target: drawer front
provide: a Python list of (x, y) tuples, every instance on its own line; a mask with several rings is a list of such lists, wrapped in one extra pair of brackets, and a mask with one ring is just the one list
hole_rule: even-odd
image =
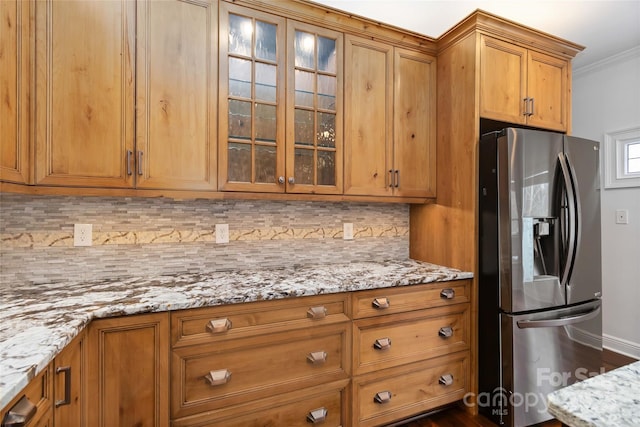
[(177, 311), (171, 314), (171, 324), (172, 346), (177, 347), (210, 343), (239, 338), (243, 338), (286, 330), (344, 322), (349, 320), (348, 312), (349, 308), (349, 295), (345, 293), (237, 304)]
[(455, 355), (433, 359), (389, 370), (383, 374), (379, 373), (371, 374), (356, 378), (353, 385), (354, 393), (354, 424), (362, 427), (377, 426), (415, 415), (458, 400), (463, 398), (468, 389), (468, 352), (463, 352)]
[(310, 329), (274, 334), (212, 345), (179, 348), (172, 351), (172, 418), (194, 414), (200, 411), (217, 409), (225, 406), (238, 404), (248, 400), (264, 398), (275, 394), (347, 378), (350, 374), (350, 354), (348, 344), (351, 337), (349, 323), (322, 326)]
[(0, 421), (4, 420), (7, 413), (11, 411), (17, 414), (30, 413), (29, 408), (36, 408), (27, 426), (35, 426), (46, 425), (51, 416), (52, 396), (51, 366), (50, 365), (29, 382), (25, 388), (7, 405), (0, 414)]
[(275, 426), (306, 427), (316, 424), (325, 427), (335, 427), (348, 425), (348, 417), (346, 409), (348, 408), (348, 379), (342, 381), (282, 394), (270, 398), (253, 401), (232, 407), (184, 418), (177, 419), (172, 422), (172, 427), (254, 427)]
[(470, 280), (453, 281), (433, 283), (420, 285), (415, 285), (355, 292), (352, 296), (353, 311), (353, 318), (357, 319), (411, 311), (434, 307), (470, 302)]
[(354, 374), (360, 374), (422, 360), (455, 352), (469, 349), (469, 304), (459, 304), (459, 305), (360, 320), (354, 322)]

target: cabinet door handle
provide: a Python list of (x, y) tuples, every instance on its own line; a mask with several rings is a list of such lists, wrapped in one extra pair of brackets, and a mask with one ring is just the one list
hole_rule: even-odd
[(37, 409), (36, 405), (31, 402), (26, 396), (22, 396), (22, 398), (7, 412), (2, 421), (2, 427), (22, 427), (28, 424), (36, 413)]
[(384, 404), (390, 402), (392, 395), (393, 394), (389, 391), (383, 391), (376, 393), (376, 394), (373, 399), (375, 403), (382, 404)]
[(451, 374), (444, 374), (446, 375), (442, 375), (439, 379), (439, 384), (446, 386), (449, 386), (453, 384), (453, 375)]
[(442, 289), (440, 294), (441, 298), (446, 299), (452, 299), (455, 297), (455, 293), (454, 289), (450, 288), (444, 288), (446, 289)]
[(70, 365), (65, 367), (60, 367), (56, 368), (56, 374), (64, 373), (64, 379), (65, 383), (64, 390), (64, 400), (55, 400), (55, 407), (71, 404), (71, 369)]
[(312, 352), (307, 355), (307, 361), (313, 365), (317, 365), (322, 364), (326, 362), (327, 354), (326, 352), (322, 351), (318, 351), (316, 352)]
[(390, 338), (379, 338), (381, 339), (376, 339), (373, 345), (374, 348), (378, 350), (386, 350), (390, 348), (391, 346), (391, 342)]
[(308, 309), (307, 313), (307, 317), (315, 320), (325, 318), (327, 314), (327, 309), (323, 306), (315, 306), (317, 307), (312, 307)]
[(394, 173), (393, 169), (390, 169), (389, 172), (389, 186), (391, 189), (394, 185)]
[(231, 378), (231, 372), (225, 368), (221, 370), (211, 371), (205, 376), (205, 378), (211, 386), (216, 386), (225, 384), (229, 382)]
[(133, 153), (131, 150), (127, 150), (126, 155), (126, 168), (127, 174), (128, 176), (132, 175), (132, 159)]
[(232, 323), (230, 319), (226, 318), (219, 319), (214, 319), (209, 321), (206, 326), (206, 330), (212, 334), (224, 332), (230, 330), (232, 327)]
[(288, 179), (288, 183), (291, 185), (295, 184), (295, 178), (293, 177), (289, 177)]
[(283, 184), (285, 183), (285, 179), (284, 176), (279, 176), (278, 179), (278, 184)]
[(535, 114), (535, 109), (534, 98), (530, 98), (531, 110), (530, 108), (529, 116), (531, 116)]
[(453, 331), (452, 327), (448, 326), (446, 326), (440, 328), (438, 333), (440, 337), (444, 338), (448, 338), (453, 336)]
[(523, 116), (528, 116), (528, 106), (529, 106), (528, 102), (529, 98), (525, 98), (527, 97), (523, 98), (524, 107), (523, 110)]
[(137, 174), (141, 176), (143, 173), (142, 163), (143, 153), (142, 151), (138, 151), (137, 166)]
[(376, 298), (372, 301), (372, 305), (374, 308), (382, 310), (382, 309), (386, 309), (390, 307), (390, 303), (389, 299), (385, 297), (380, 297), (382, 298)]
[(327, 409), (323, 407), (312, 410), (308, 413), (306, 418), (308, 422), (314, 424), (321, 423), (325, 421), (328, 413)]
[(398, 188), (400, 184), (399, 174), (399, 170), (395, 170), (395, 187)]

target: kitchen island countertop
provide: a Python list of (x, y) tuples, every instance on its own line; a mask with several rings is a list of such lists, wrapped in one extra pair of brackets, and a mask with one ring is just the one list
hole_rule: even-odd
[(549, 394), (548, 399), (548, 412), (562, 422), (571, 427), (640, 427), (640, 361), (633, 363), (574, 384)]
[(28, 382), (48, 365), (54, 358), (92, 319), (135, 314), (167, 311), (257, 301), (326, 294), (473, 278), (472, 273), (412, 260), (391, 260), (379, 262), (366, 262), (319, 266), (295, 266), (273, 269), (257, 269), (203, 273), (193, 273), (83, 282), (79, 281), (45, 284), (13, 284), (0, 286), (0, 401), (0, 408), (6, 406)]

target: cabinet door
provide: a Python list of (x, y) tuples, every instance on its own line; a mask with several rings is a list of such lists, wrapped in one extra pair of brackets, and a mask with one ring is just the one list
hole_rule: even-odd
[(135, 3), (128, 1), (53, 1), (35, 2), (36, 14), (36, 136), (36, 180), (38, 184), (75, 186), (126, 187), (133, 185), (132, 171), (128, 170), (127, 153), (133, 150), (134, 106), (133, 62), (135, 55)]
[(21, 183), (28, 183), (29, 179), (29, 97), (30, 65), (29, 46), (30, 24), (30, 11), (31, 3), (20, 0), (2, 0), (0, 4), (0, 67), (0, 120), (0, 180)]
[(54, 360), (54, 369), (53, 373), (54, 379), (54, 416), (54, 426), (59, 427), (80, 427), (86, 425), (83, 410), (83, 402), (86, 397), (84, 376), (85, 350), (85, 333), (77, 337), (58, 354)]
[(436, 191), (436, 59), (428, 55), (403, 49), (396, 48), (394, 64), (394, 174), (393, 180), (394, 194), (398, 196), (415, 197), (435, 197)]
[(480, 36), (480, 117), (517, 124), (526, 124), (524, 100), (527, 96), (527, 49), (499, 40), (484, 36)]
[(343, 38), (341, 33), (294, 21), (288, 21), (287, 34), (287, 103), (286, 188), (287, 192), (300, 193), (341, 194), (343, 190), (342, 112)]
[(284, 192), (285, 128), (285, 43), (286, 31), (284, 18), (220, 2), (220, 81), (219, 178), (220, 190), (278, 192)]
[(355, 195), (391, 195), (390, 178), (390, 170), (392, 165), (393, 81), (393, 46), (347, 35), (345, 39), (345, 110), (344, 175), (344, 193)]
[(103, 427), (119, 426), (128, 427), (169, 427), (169, 313), (160, 313), (96, 320), (91, 323), (87, 336), (87, 401), (86, 410), (88, 426)]
[(136, 188), (148, 188), (202, 190), (216, 190), (217, 58), (217, 6), (212, 0), (191, 1), (179, 0), (157, 2), (146, 0), (138, 3), (137, 20), (137, 58), (136, 81), (137, 91)]
[(555, 130), (566, 131), (568, 123), (568, 103), (569, 65), (568, 61), (530, 50), (528, 57), (528, 96), (532, 99), (530, 109), (531, 114), (528, 118), (528, 124), (531, 126)]

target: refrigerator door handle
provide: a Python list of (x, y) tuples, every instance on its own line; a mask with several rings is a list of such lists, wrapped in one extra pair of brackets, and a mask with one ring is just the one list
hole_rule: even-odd
[(601, 312), (601, 307), (599, 306), (592, 310), (575, 316), (559, 317), (561, 318), (538, 320), (521, 320), (516, 322), (518, 327), (521, 329), (532, 328), (555, 327), (560, 327), (582, 322), (596, 317)]
[(579, 218), (580, 212), (576, 186), (573, 178), (572, 169), (567, 156), (565, 153), (559, 153), (558, 156), (566, 191), (567, 199), (568, 218), (567, 231), (568, 232), (566, 245), (568, 250), (566, 252), (567, 256), (561, 278), (561, 286), (567, 286), (575, 260), (577, 244), (577, 240), (579, 235)]

